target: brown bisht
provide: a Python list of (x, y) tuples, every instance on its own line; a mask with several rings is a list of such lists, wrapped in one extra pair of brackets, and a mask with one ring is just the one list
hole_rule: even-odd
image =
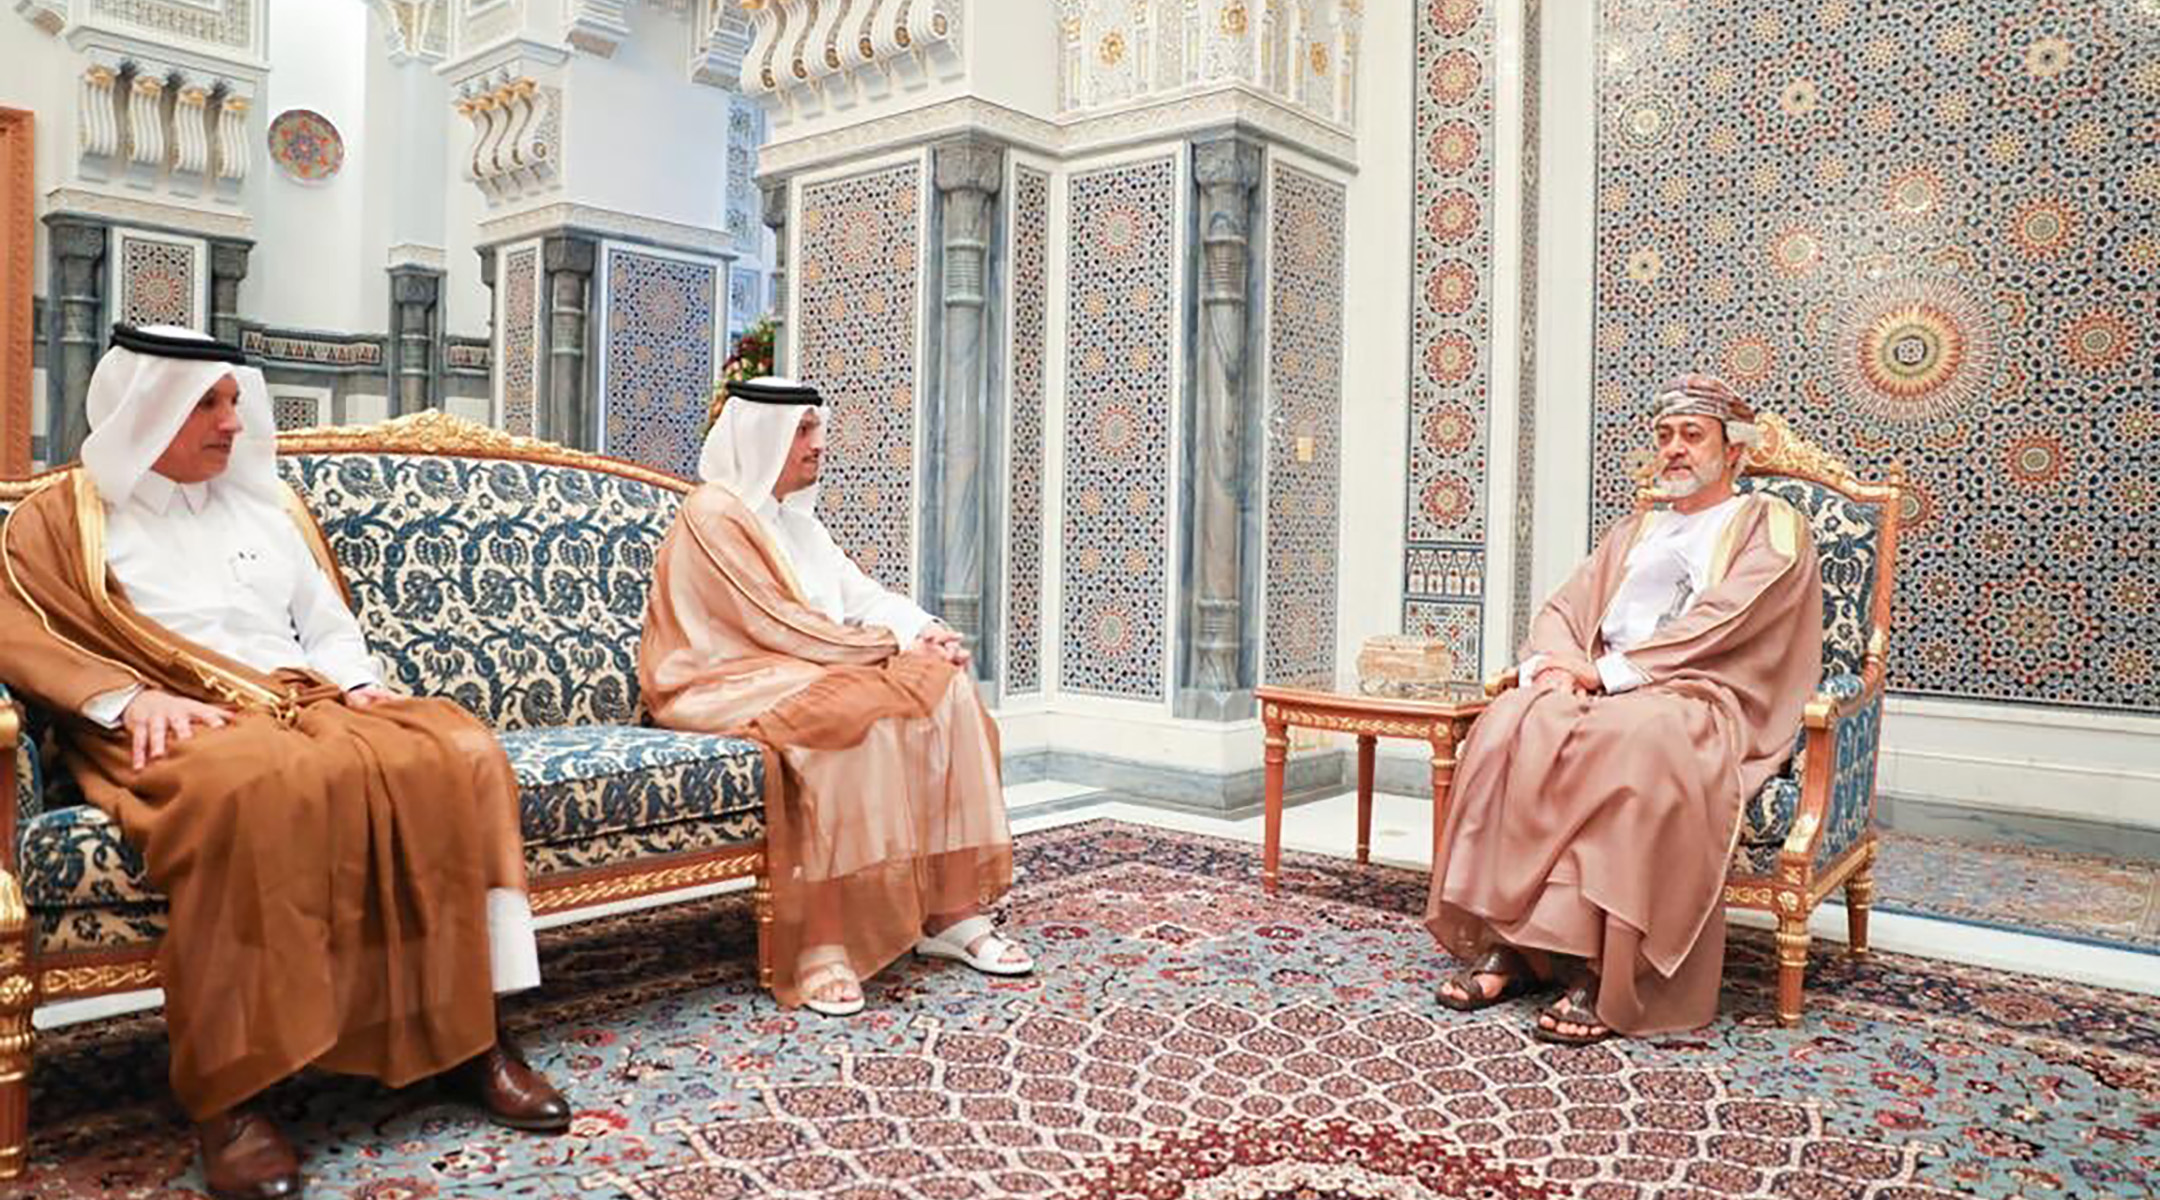
[[(174, 635), (133, 608), (105, 569), (103, 503), (79, 469), (59, 477), (16, 508), (0, 534), (7, 583), (0, 594), (0, 676), (59, 717), (66, 760), (89, 801), (112, 816), (170, 902), (169, 931), (158, 949), (175, 1093), (193, 1118), (217, 1114), (308, 1065), (404, 1085), (484, 1052), (496, 1036), (485, 892), (525, 886), (514, 777), (496, 739), (471, 714), (443, 699), (407, 699), (357, 710), (344, 705), (335, 686), (299, 669), (266, 675)], [(136, 683), (236, 710), (229, 725), (168, 744), (168, 755), (137, 771), (126, 732), (104, 730), (79, 715), (91, 697)], [(319, 533), (292, 497), (293, 515), (334, 580)]]
[(901, 652), (890, 629), (839, 624), (805, 603), (787, 560), (752, 512), (726, 487), (708, 482), (690, 494), (660, 550), (640, 648), (640, 691), (656, 722), (668, 728), (743, 736), (765, 746), (767, 860), (774, 910), (768, 945), (775, 997), (785, 1006), (799, 1005), (798, 960), (806, 946), (840, 945), (855, 976), (865, 980), (915, 944), (927, 919), (990, 904), (1011, 886), (1012, 852), (1003, 799), (997, 731), (967, 674), (932, 656)]
[[(1616, 696), (1523, 684), (1494, 699), (1465, 742), (1444, 823), (1443, 861), (1435, 863), (1426, 924), (1450, 953), (1468, 960), (1499, 940), (1522, 949), (1585, 957), (1600, 973), (1597, 1012), (1606, 1027), (1637, 1035), (1701, 1026), (1714, 1018), (1726, 937), (1719, 902), (1744, 803), (1787, 760), (1821, 670), (1821, 588), (1816, 556), (1804, 519), (1784, 501), (1758, 494), (1740, 505), (1717, 542), (1709, 585), (1693, 605), (1625, 656), (1649, 682)], [(1622, 519), (1535, 618), (1524, 653), (1601, 655), (1599, 625), (1622, 579), (1627, 553), (1654, 513)]]

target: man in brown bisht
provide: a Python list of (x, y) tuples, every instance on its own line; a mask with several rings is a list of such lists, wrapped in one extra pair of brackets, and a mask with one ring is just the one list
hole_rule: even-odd
[(921, 956), (957, 959), (988, 975), (1021, 975), (1033, 969), (1029, 955), (996, 932), (983, 909), (1009, 889), (1012, 867), (996, 727), (976, 696), (962, 639), (909, 600), (876, 584), (839, 549), (815, 513), (824, 442), (822, 399), (817, 390), (784, 378), (733, 382), (700, 456), (703, 485), (691, 493), (661, 548), (640, 650), (640, 690), (656, 722), (668, 728), (740, 735), (765, 745), (767, 861), (775, 912), (768, 943), (777, 1000), (839, 1017), (864, 1008), (861, 982), (913, 946)]
[(1572, 986), (1538, 1015), (1533, 1031), (1540, 1039), (1573, 1043), (1699, 1027), (1714, 1018), (1724, 951), (1721, 890), (1745, 800), (1787, 760), (1820, 669), (1821, 585), (1807, 521), (1787, 503), (1768, 494), (1736, 495), (1734, 484), (1748, 446), (1759, 438), (1752, 408), (1719, 379), (1690, 374), (1660, 390), (1653, 426), (1662, 505), (1620, 520), (1533, 621), (1517, 688), (1496, 698), (1466, 739), (1445, 820), (1443, 862), (1435, 862), (1426, 924), (1450, 953), (1471, 965), (1443, 981), (1437, 998), (1446, 1007), (1472, 1011), (1564, 979)]
[(406, 697), (384, 690), (312, 517), (275, 475), (273, 421), (264, 382), (237, 349), (182, 328), (117, 329), (91, 380), (83, 460), (23, 501), (0, 530), (0, 678), (56, 715), (65, 759), (90, 802), (111, 816), (170, 902), (168, 931), (158, 948), (175, 1093), (196, 1124), (206, 1184), (223, 1199), (296, 1196), (302, 1187), (295, 1151), (249, 1098), (307, 1066), (373, 1077), (395, 1087), (441, 1072), (503, 1125), (551, 1132), (568, 1127), (566, 1104), (497, 1030), (494, 995), (539, 984), (511, 768), (490, 732), (453, 702)]

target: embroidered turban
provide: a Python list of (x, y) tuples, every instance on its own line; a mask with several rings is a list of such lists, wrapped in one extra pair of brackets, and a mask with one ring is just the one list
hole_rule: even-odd
[(1722, 422), (1727, 439), (1736, 444), (1752, 446), (1760, 442), (1760, 429), (1755, 423), (1755, 409), (1720, 378), (1699, 374), (1686, 374), (1669, 381), (1655, 395), (1656, 408), (1653, 421), (1675, 416), (1698, 415), (1715, 418)]

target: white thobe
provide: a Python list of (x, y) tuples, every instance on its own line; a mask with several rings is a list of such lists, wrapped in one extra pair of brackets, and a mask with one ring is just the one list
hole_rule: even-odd
[(837, 545), (814, 510), (813, 492), (805, 490), (782, 502), (769, 497), (753, 508), (761, 523), (787, 557), (807, 604), (837, 623), (879, 626), (892, 630), (901, 649), (909, 648), (936, 619), (907, 597), (891, 591), (863, 572)]
[[(310, 669), (345, 690), (378, 684), (381, 678), (355, 618), (332, 581), (320, 567), (290, 516), (269, 502), (208, 483), (179, 484), (153, 471), (145, 475), (124, 504), (106, 508), (106, 565), (136, 610), (181, 637), (266, 674), (289, 666)], [(497, 887), (487, 897), (493, 983), (497, 992), (520, 991), (540, 983), (532, 916), (525, 893)], [(84, 705), (84, 715), (109, 729), (115, 727), (140, 686), (99, 694)]]
[[(1623, 577), (1600, 623), (1600, 634), (1607, 651), (1594, 662), (1606, 693), (1620, 693), (1639, 686), (1647, 680), (1626, 658), (1624, 652), (1648, 640), (1659, 628), (1685, 612), (1708, 587), (1718, 541), (1729, 522), (1739, 514), (1742, 498), (1736, 495), (1692, 515), (1667, 510), (1653, 514), (1625, 558)], [(1532, 655), (1518, 667), (1518, 680), (1527, 685), (1547, 662), (1547, 655)]]

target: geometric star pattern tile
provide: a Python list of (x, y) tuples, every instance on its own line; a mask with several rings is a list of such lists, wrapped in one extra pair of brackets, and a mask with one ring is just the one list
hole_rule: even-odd
[(1039, 692), (1042, 687), (1043, 464), (1047, 291), (1049, 175), (1027, 166), (1015, 166), (1012, 220), (1012, 337), (1009, 440), (1007, 655), (1004, 687), (1011, 695)]
[(714, 338), (724, 265), (636, 252), (610, 245), (607, 249), (602, 450), (611, 455), (694, 479), (712, 384), (718, 365)]
[(501, 397), (503, 429), (513, 435), (528, 436), (536, 433), (538, 328), (537, 323), (540, 249), (537, 243), (505, 253), (503, 261), (501, 352)]
[(1465, 595), (1445, 596), (1418, 589), (1418, 561), (1438, 553), (1482, 549), (1487, 537), (1485, 502), (1490, 395), (1493, 222), (1493, 19), (1488, 0), (1429, 0), (1416, 6), (1411, 339), (1403, 626), (1408, 633), (1452, 637), (1460, 662), (1478, 663), (1483, 589), (1482, 573)]
[(1169, 473), (1174, 409), (1171, 359), (1178, 237), (1172, 222), (1179, 176), (1176, 160), (1166, 157), (1073, 174), (1068, 183), (1068, 309), (1074, 333), (1067, 345), (1066, 460), (1060, 686), (1071, 692), (1156, 700), (1165, 689)]
[(1327, 688), (1335, 678), (1341, 403), (1343, 258), (1346, 194), (1340, 184), (1285, 165), (1275, 166), (1271, 183), (1269, 385), (1266, 454), (1266, 631), (1263, 682)]
[(196, 328), (197, 249), (189, 244), (138, 237), (119, 233), (122, 264), (121, 294), (116, 321), (133, 325), (166, 325)]
[(797, 352), (801, 373), (826, 396), (828, 450), (823, 470), (819, 512), (839, 546), (869, 575), (902, 594), (912, 593), (917, 328), (922, 169), (911, 163), (804, 187), (801, 204)]
[[(2149, 0), (1990, 0), (1905, 6), (1842, 0), (1799, 6), (1610, 1), (1601, 9), (1593, 461), (1623, 465), (1642, 452), (1648, 401), (1659, 379), (1686, 370), (1713, 371), (1872, 478), (1898, 463), (1907, 474), (1888, 671), (1890, 687), (1910, 694), (2160, 712), (2160, 551), (2151, 514), (2160, 491), (2160, 7)], [(1630, 481), (1625, 468), (1599, 472), (1591, 505), (1599, 527), (1626, 511)]]

